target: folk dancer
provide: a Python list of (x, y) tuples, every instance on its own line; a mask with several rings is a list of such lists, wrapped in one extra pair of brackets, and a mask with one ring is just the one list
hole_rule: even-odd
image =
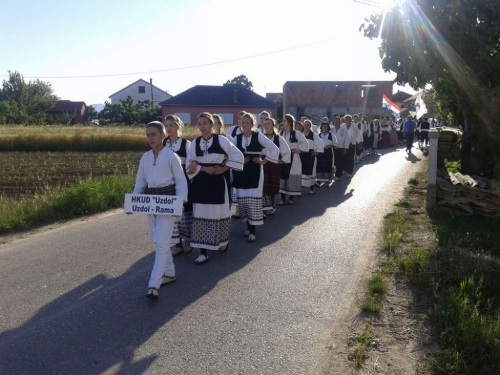
[(319, 135), (312, 131), (312, 124), (310, 120), (306, 120), (304, 123), (304, 129), (303, 133), (308, 143), (308, 152), (304, 152), (300, 154), (302, 166), (302, 187), (309, 187), (309, 194), (314, 194), (314, 189), (316, 186), (316, 177), (317, 155), (324, 151), (324, 146)]
[[(245, 113), (242, 117), (241, 124), (242, 134), (237, 135), (233, 142), (238, 149), (244, 156), (244, 166), (242, 171), (233, 171), (233, 186), (237, 191), (238, 206), (243, 220), (247, 222), (247, 229), (243, 234), (248, 238), (248, 242), (254, 242), (256, 239), (256, 225), (263, 225), (263, 212), (262, 207), (264, 176), (263, 167), (267, 162), (278, 164), (279, 149), (273, 142), (257, 130), (254, 116), (249, 113)], [(264, 149), (268, 149), (264, 159), (260, 158)]]
[(301, 196), (302, 166), (300, 156), (300, 152), (307, 152), (309, 148), (307, 140), (301, 132), (294, 130), (295, 118), (289, 114), (285, 114), (283, 122), (283, 129), (280, 133), (280, 136), (283, 137), (290, 147), (292, 155), (292, 159), (290, 164), (281, 164), (280, 192), (282, 198), (278, 205), (286, 204), (288, 196), (288, 204), (294, 204), (294, 196)]
[[(145, 153), (140, 161), (133, 194), (172, 195), (180, 196), (185, 203), (188, 198), (187, 182), (181, 164), (180, 158), (173, 152), (163, 146), (163, 140), (166, 135), (165, 127), (161, 122), (155, 121), (148, 124), (146, 128), (146, 134), (151, 150)], [(173, 282), (176, 278), (175, 268), (170, 247), (170, 242), (176, 217), (172, 216), (150, 214), (147, 219), (151, 238), (155, 246), (155, 259), (148, 286), (146, 297), (150, 299), (157, 299), (159, 295), (159, 288), (163, 285)]]
[(358, 127), (352, 123), (353, 116), (349, 115), (344, 116), (345, 123), (345, 127), (347, 134), (344, 143), (344, 149), (343, 153), (345, 162), (345, 172), (348, 178), (353, 177), (354, 163), (354, 159), (357, 147), (359, 143), (362, 143), (362, 136), (361, 132)]
[(334, 149), (338, 147), (338, 143), (337, 139), (330, 131), (330, 125), (327, 118), (326, 122), (322, 122), (321, 127), (321, 131), (319, 136), (324, 146), (324, 152), (318, 154), (317, 159), (317, 182), (321, 187), (324, 183), (329, 187), (331, 187), (333, 183), (334, 179)]
[[(268, 163), (264, 164), (263, 208), (264, 213), (267, 215), (272, 215), (276, 212), (276, 208), (279, 201), (281, 166), (284, 163), (289, 164), (291, 161), (291, 150), (284, 138), (280, 136), (276, 130), (276, 119), (269, 117), (264, 121), (264, 135), (272, 141), (279, 149), (280, 154), (278, 163)], [(268, 149), (263, 149), (263, 156), (267, 155)]]
[(331, 130), (331, 134), (337, 139), (338, 144), (338, 148), (334, 148), (334, 161), (335, 169), (334, 180), (339, 181), (344, 171), (344, 145), (346, 140), (348, 136), (345, 126), (342, 126), (340, 116), (336, 115), (333, 122), (333, 126)]
[[(192, 251), (192, 247), (190, 245), (190, 240), (193, 217), (192, 200), (191, 202), (192, 194), (191, 184), (186, 172), (185, 165), (187, 155), (191, 142), (182, 137), (182, 130), (184, 125), (181, 119), (175, 115), (167, 115), (164, 120), (167, 136), (163, 141), (164, 146), (175, 153), (179, 156), (187, 182), (188, 190), (188, 200), (184, 203), (182, 217), (175, 222), (173, 234), (170, 243), (175, 245), (172, 251), (172, 255), (174, 256), (184, 252), (188, 253)], [(184, 245), (183, 247), (182, 241), (184, 241)]]
[(208, 250), (217, 250), (226, 251), (228, 247), (230, 224), (230, 207), (228, 186), (224, 174), (228, 169), (243, 170), (243, 154), (227, 138), (212, 133), (214, 124), (211, 114), (204, 112), (198, 116), (198, 127), (202, 135), (194, 140), (191, 145), (186, 162), (189, 177), (192, 181), (193, 203), (193, 223), (191, 237), (191, 247), (200, 248), (200, 254), (195, 261), (195, 264), (202, 264), (209, 259)]

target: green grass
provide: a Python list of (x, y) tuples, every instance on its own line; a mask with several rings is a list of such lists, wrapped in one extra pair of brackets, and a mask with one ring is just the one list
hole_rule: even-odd
[(365, 360), (369, 357), (368, 353), (369, 349), (378, 347), (378, 340), (375, 336), (371, 324), (367, 323), (361, 333), (354, 335), (349, 338), (348, 344), (351, 349), (348, 354), (348, 358), (351, 363), (352, 367), (356, 369), (360, 368)]
[(134, 176), (116, 176), (106, 176), (99, 179), (85, 181), (69, 188), (58, 188), (50, 189), (43, 193), (24, 198), (20, 200), (0, 196), (0, 234), (32, 227), (38, 225), (95, 213), (109, 209), (123, 206), (124, 194), (132, 191), (135, 180)]
[(383, 307), (383, 294), (388, 291), (389, 285), (384, 276), (382, 272), (378, 271), (373, 273), (371, 277), (367, 283), (367, 292), (364, 297), (359, 303), (359, 307), (362, 311), (374, 313), (378, 314), (382, 311)]
[[(386, 217), (382, 247), (386, 254), (387, 258), (379, 262), (380, 274), (395, 274), (401, 276), (411, 284), (416, 286), (432, 301), (433, 307), (430, 316), (440, 348), (429, 355), (429, 364), (434, 374), (500, 374), (500, 220), (475, 216), (471, 217), (452, 217), (438, 213), (431, 215), (424, 213), (415, 215), (415, 200), (409, 199), (415, 190), (407, 189), (404, 197), (396, 206), (394, 212)], [(436, 239), (433, 247), (431, 241), (420, 246), (422, 228), (435, 233)], [(377, 310), (377, 299), (374, 292), (365, 302), (365, 309)], [(416, 176), (417, 185), (413, 179), (408, 182), (416, 190), (418, 184), (423, 188), (421, 176)]]

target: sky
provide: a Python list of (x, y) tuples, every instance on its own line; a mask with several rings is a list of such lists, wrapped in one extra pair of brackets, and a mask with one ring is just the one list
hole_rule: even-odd
[[(51, 83), (55, 94), (62, 99), (85, 102), (89, 104), (103, 104), (109, 96), (141, 78), (174, 95), (178, 94), (196, 85), (219, 85), (243, 73), (253, 83), (254, 91), (263, 96), (269, 92), (281, 92), (285, 81), (393, 80), (396, 74), (383, 72), (378, 51), (380, 41), (366, 39), (358, 29), (368, 16), (381, 9), (365, 4), (377, 2), (386, 3), (391, 0), (144, 0), (89, 0), (85, 1), (51, 0), (0, 0), (0, 80), (6, 79), (9, 71), (18, 71), (28, 80), (37, 78)], [(415, 91), (394, 85), (394, 93), (399, 89), (411, 93)], [(202, 67), (184, 68), (209, 64)]]

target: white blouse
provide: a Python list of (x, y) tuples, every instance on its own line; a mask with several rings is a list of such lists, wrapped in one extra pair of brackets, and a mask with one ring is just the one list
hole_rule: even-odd
[(182, 167), (180, 159), (176, 154), (167, 148), (163, 148), (158, 155), (155, 162), (154, 155), (152, 150), (145, 153), (142, 157), (140, 161), (133, 194), (141, 194), (145, 188), (157, 188), (164, 187), (175, 184), (176, 196), (182, 196), (185, 203), (187, 200), (187, 182)]
[(324, 152), (324, 145), (321, 139), (317, 133), (312, 132), (313, 136), (313, 140), (306, 138), (306, 139), (308, 143), (308, 150), (314, 150), (314, 152), (316, 152), (320, 153)]
[[(324, 145), (325, 146), (334, 145), (332, 146), (338, 147), (338, 141), (335, 135), (331, 133), (323, 134), (325, 133), (320, 133), (319, 136)], [(331, 135), (332, 140), (329, 139), (329, 136)]]
[[(226, 159), (226, 154), (208, 153), (208, 150), (213, 143), (213, 136), (207, 141), (201, 136), (200, 147), (202, 151), (204, 151), (202, 156), (196, 156), (196, 141), (191, 142), (191, 143), (186, 161), (186, 170), (188, 170), (191, 163), (195, 160), (199, 164), (222, 164)], [(233, 143), (223, 136), (218, 136), (219, 142), (221, 147), (227, 155), (227, 161), (224, 165), (236, 170), (243, 170), (243, 155)], [(201, 169), (202, 165), (197, 165), (196, 170), (194, 174), (188, 174), (188, 178), (192, 179), (197, 175)]]
[(338, 130), (337, 130), (334, 125), (330, 132), (332, 135), (336, 137), (338, 143), (338, 147), (340, 148), (344, 148), (345, 140), (347, 136), (347, 132), (346, 128), (341, 125)]
[[(278, 163), (279, 153), (279, 148), (271, 140), (261, 133), (262, 132), (257, 131), (258, 137), (258, 141), (264, 148), (260, 154), (264, 155), (266, 160), (273, 163)], [(246, 151), (247, 144), (249, 144), (251, 140), (253, 132), (248, 138), (243, 134), (242, 141), (242, 148)], [(236, 137), (232, 141), (236, 146)], [(264, 154), (264, 150), (268, 151)]]

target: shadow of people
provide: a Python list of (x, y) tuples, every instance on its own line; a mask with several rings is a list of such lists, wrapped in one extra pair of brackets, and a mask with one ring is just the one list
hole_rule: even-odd
[(416, 155), (411, 152), (407, 154), (406, 157), (407, 160), (412, 163), (416, 163), (422, 160), (416, 156)]
[[(162, 288), (160, 300), (152, 302), (145, 298), (145, 292), (154, 257), (153, 252), (139, 260), (120, 276), (110, 279), (102, 273), (47, 304), (20, 327), (0, 333), (0, 374), (100, 374), (113, 369), (113, 373), (124, 374), (137, 374), (146, 372), (159, 355), (153, 354), (134, 360), (134, 353), (160, 329), (182, 310), (206, 294), (222, 279), (242, 268), (257, 255), (259, 251), (240, 251), (236, 257), (230, 250), (224, 254), (217, 254), (213, 257), (227, 261), (209, 263), (203, 267), (197, 267), (194, 273), (193, 257), (182, 257), (176, 260), (176, 269), (179, 276), (177, 282)], [(196, 274), (196, 277), (185, 277), (189, 274)]]

